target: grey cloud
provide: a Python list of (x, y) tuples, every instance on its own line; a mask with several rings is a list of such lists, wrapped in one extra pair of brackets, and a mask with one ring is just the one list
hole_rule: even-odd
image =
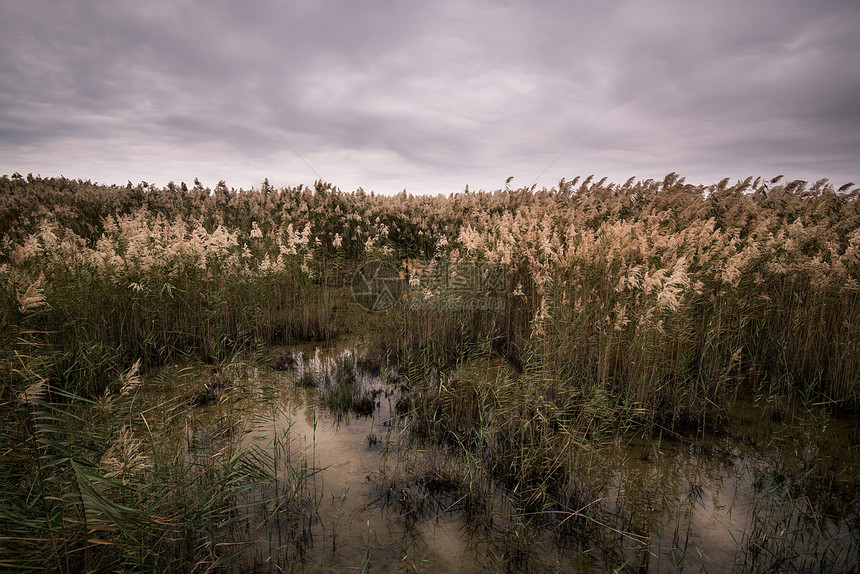
[(63, 141), (93, 150), (92, 168), (152, 173), (154, 168), (118, 159), (103, 150), (146, 142), (147, 155), (185, 173), (161, 173), (161, 180), (190, 180), (204, 169), (237, 186), (258, 185), (263, 176), (284, 184), (315, 177), (289, 149), (294, 148), (325, 176), (340, 174), (351, 179), (339, 186), (395, 191), (404, 186), (424, 192), (500, 186), (515, 169), (519, 185), (544, 170), (600, 112), (604, 115), (542, 176), (541, 185), (588, 172), (623, 181), (632, 174), (655, 178), (673, 170), (692, 178), (746, 177), (786, 163), (804, 177), (857, 178), (860, 69), (856, 63), (860, 11), (852, 1), (691, 2), (630, 0), (623, 2), (373, 2), (283, 3), (267, 2), (222, 2), (85, 3), (6, 3), (0, 9), (5, 21), (16, 23), (0, 40), (0, 157), (6, 157), (0, 171), (51, 170), (103, 180), (107, 175), (70, 172), (87, 166), (63, 154)]

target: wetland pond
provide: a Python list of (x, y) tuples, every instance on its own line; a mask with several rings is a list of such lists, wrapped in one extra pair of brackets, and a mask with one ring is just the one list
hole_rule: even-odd
[[(480, 453), (468, 455), (457, 444), (430, 441), (413, 431), (403, 397), (407, 386), (397, 371), (364, 364), (362, 341), (341, 340), (329, 345), (308, 344), (270, 350), (267, 355), (234, 362), (218, 371), (203, 366), (167, 370), (153, 377), (153, 398), (163, 402), (181, 396), (185, 428), (174, 429), (186, 457), (222, 457), (226, 447), (270, 456), (270, 484), (238, 498), (228, 547), (233, 571), (316, 572), (405, 572), (808, 571), (856, 571), (860, 565), (860, 431), (856, 420), (829, 415), (823, 407), (792, 407), (777, 397), (756, 404), (738, 401), (719, 432), (682, 434), (659, 426), (644, 430), (618, 431), (582, 447), (575, 481), (551, 502), (525, 508), (514, 487), (480, 473)], [(509, 368), (498, 359), (479, 365), (490, 379)], [(429, 387), (445, 383), (445, 376), (432, 371), (426, 375)]]

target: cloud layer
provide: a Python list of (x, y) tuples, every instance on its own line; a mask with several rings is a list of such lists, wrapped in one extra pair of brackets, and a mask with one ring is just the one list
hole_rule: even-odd
[(0, 171), (89, 178), (106, 183), (192, 181), (196, 176), (211, 187), (221, 179), (236, 187), (258, 186), (266, 176), (275, 185), (307, 184), (320, 176), (348, 191), (359, 186), (381, 192), (450, 193), (464, 188), (498, 189), (511, 174), (515, 185), (553, 186), (559, 179), (591, 174), (621, 182), (632, 176), (655, 179), (675, 170), (697, 184), (756, 175), (860, 183), (860, 64), (860, 6), (850, 0), (686, 2), (663, 0), (507, 2), (245, 2), (51, 3), (31, 0), (0, 5), (7, 27), (0, 41)]

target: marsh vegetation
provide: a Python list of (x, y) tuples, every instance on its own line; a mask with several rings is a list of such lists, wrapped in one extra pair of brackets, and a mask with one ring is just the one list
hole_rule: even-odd
[[(850, 571), (860, 566), (860, 436), (860, 190), (817, 182), (746, 181), (693, 187), (672, 173), (662, 181), (561, 181), (556, 188), (413, 197), (344, 193), (320, 181), (312, 188), (232, 190), (225, 186), (109, 186), (17, 175), (0, 179), (2, 363), (0, 367), (0, 567), (71, 571), (446, 571), (775, 571)], [(395, 269), (397, 301), (372, 314), (351, 296), (356, 276), (370, 259)]]

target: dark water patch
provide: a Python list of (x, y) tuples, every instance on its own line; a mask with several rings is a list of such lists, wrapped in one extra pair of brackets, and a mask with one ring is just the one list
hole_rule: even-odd
[(273, 371), (289, 371), (295, 369), (298, 363), (296, 356), (290, 351), (282, 351), (268, 364)]

